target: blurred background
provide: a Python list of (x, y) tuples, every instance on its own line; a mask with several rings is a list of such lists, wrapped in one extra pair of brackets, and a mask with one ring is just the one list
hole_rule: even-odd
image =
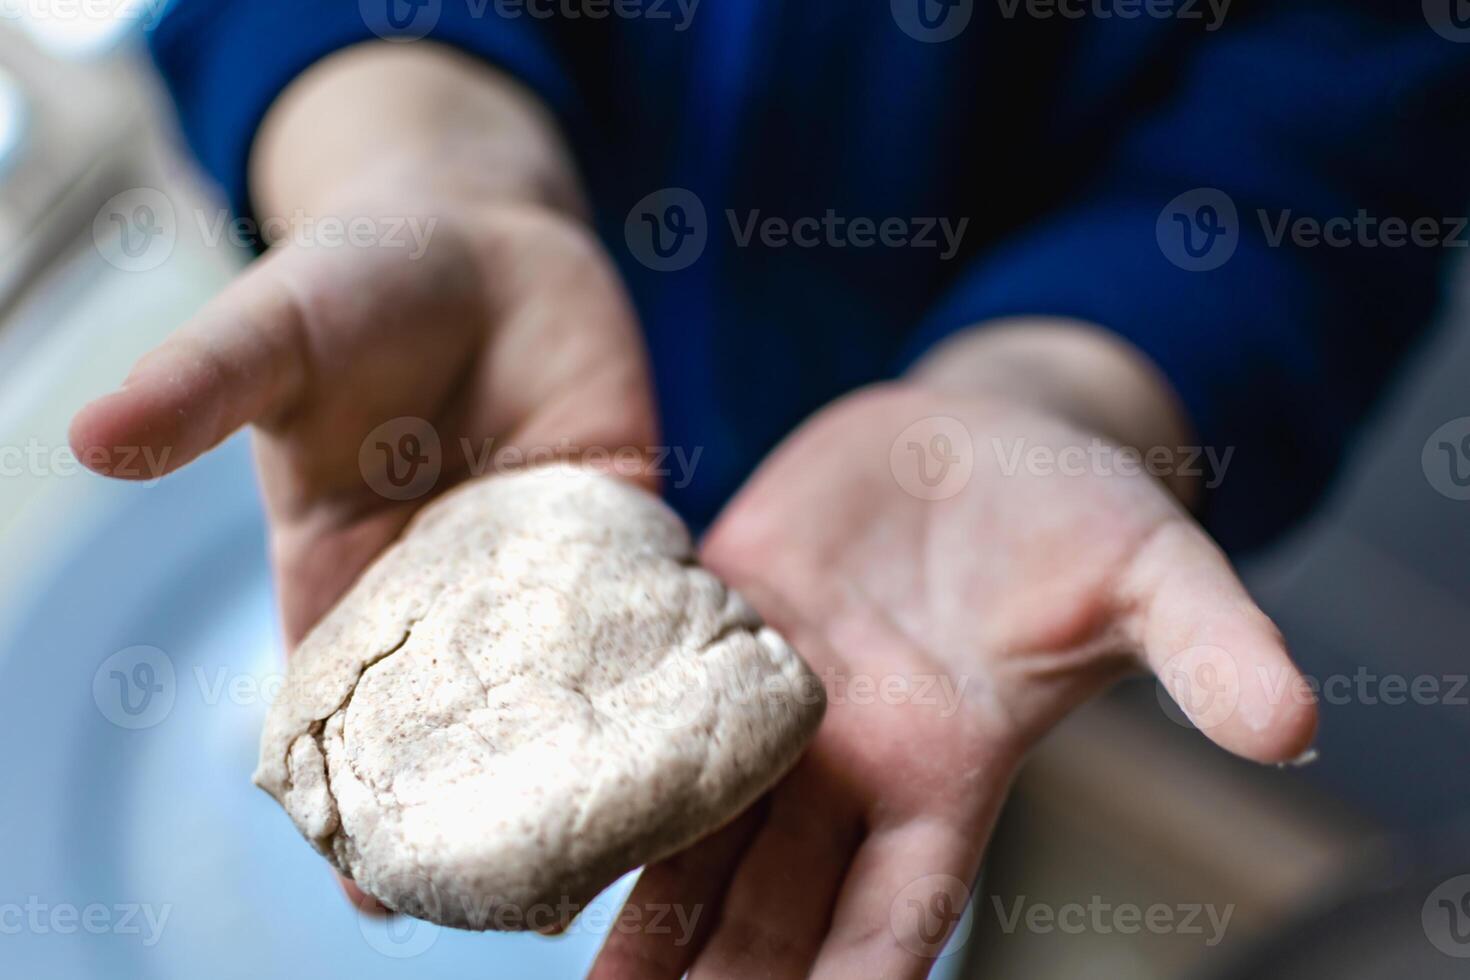
[[(179, 476), (157, 484), (111, 484), (84, 474), (66, 449), (66, 421), (85, 398), (116, 385), (134, 359), (187, 318), (245, 263), (222, 206), (182, 157), (137, 35), (162, 2), (68, 7), (4, 3), (0, 22), (0, 648), (0, 738), (7, 747), (0, 815), (0, 961), (9, 975), (86, 977), (313, 976), (580, 976), (608, 925), (615, 893), (563, 938), (489, 937), (359, 920), (277, 807), (250, 785), (258, 728), (278, 677), (279, 650), (248, 448), (240, 439)], [(1440, 977), (1470, 975), (1470, 759), (1470, 690), (1464, 640), (1470, 633), (1470, 492), (1437, 443), (1470, 430), (1470, 280), (1459, 275), (1454, 300), (1385, 400), (1316, 516), (1268, 553), (1248, 557), (1247, 579), (1325, 695), (1319, 759), (1298, 769), (1265, 769), (1225, 758), (1185, 724), (1152, 682), (1131, 682), (1067, 722), (1032, 758), (1003, 821), (971, 908), (940, 968), (941, 975), (1016, 978)]]

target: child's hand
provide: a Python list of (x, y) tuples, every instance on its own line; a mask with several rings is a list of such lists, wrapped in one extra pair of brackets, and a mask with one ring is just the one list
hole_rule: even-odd
[[(1033, 333), (1049, 346), (1021, 352), (1031, 339), (990, 348), (973, 364), (949, 365), (904, 383), (867, 390), (830, 405), (779, 448), (731, 503), (704, 545), (703, 560), (748, 596), (828, 682), (830, 709), (811, 750), (756, 814), (644, 874), (629, 901), (636, 906), (670, 905), (699, 910), (702, 933), (682, 947), (667, 935), (615, 931), (594, 971), (598, 977), (797, 977), (926, 976), (962, 906), (993, 822), (1022, 755), (1061, 717), (1138, 664), (1158, 672), (1213, 740), (1232, 751), (1263, 762), (1292, 758), (1309, 745), (1316, 721), (1277, 631), (1246, 594), (1225, 558), (1160, 482), (1146, 475), (1007, 472), (1014, 450), (1091, 448), (1097, 426), (1083, 428), (1074, 409), (1090, 400), (1082, 386), (1061, 385), (1069, 410), (1046, 408), (1048, 384), (1024, 384), (1033, 363), (1052, 371), (1064, 353), (1053, 334)], [(1078, 340), (1088, 384), (1106, 377), (1111, 351)], [(941, 456), (955, 469), (942, 479)]]
[[(293, 644), (324, 613), (427, 498), (428, 487), (405, 501), (379, 479), (386, 466), (409, 465), (408, 453), (385, 459), (366, 443), (377, 427), (404, 416), (430, 422), (439, 438), (437, 491), (465, 477), (476, 464), (508, 446), (561, 452), (592, 447), (649, 447), (656, 435), (643, 351), (627, 301), (591, 234), (559, 215), (516, 206), (475, 207), (448, 203), (435, 211), (441, 219), (422, 258), (383, 248), (279, 248), (260, 261), (163, 346), (140, 361), (121, 390), (85, 406), (72, 425), (72, 443), (83, 460), (92, 447), (146, 446), (167, 457), (168, 471), (184, 465), (243, 425), (253, 423), (285, 629)], [(420, 436), (413, 426), (384, 435), (389, 454), (398, 454), (401, 438)], [(433, 449), (425, 438), (413, 452)]]
[[(642, 339), (611, 262), (576, 215), (576, 181), (552, 126), (530, 98), (502, 76), (452, 52), (426, 44), (365, 46), (334, 57), (302, 77), (273, 110), (254, 149), (253, 184), (262, 215), (334, 218), (379, 232), (376, 245), (278, 244), (164, 345), (139, 362), (121, 390), (87, 405), (72, 422), (72, 445), (84, 461), (90, 449), (137, 446), (166, 454), (167, 471), (184, 465), (244, 425), (253, 424), (285, 629), (292, 644), (306, 632), (425, 501), (427, 490), (405, 496), (374, 478), (395, 462), (377, 451), (423, 453), (428, 442), (401, 443), (419, 432), (373, 431), (402, 416), (423, 419), (438, 433), (440, 474), (432, 489), (444, 490), (504, 447), (554, 451), (650, 446), (657, 436)], [(396, 233), (409, 218), (429, 235), (421, 256)]]

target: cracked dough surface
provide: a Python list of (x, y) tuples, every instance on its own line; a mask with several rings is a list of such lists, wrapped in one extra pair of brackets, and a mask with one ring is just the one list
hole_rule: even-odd
[(401, 912), (459, 928), (542, 929), (550, 907), (563, 923), (621, 874), (681, 849), (732, 819), (792, 766), (825, 710), (820, 684), (790, 647), (735, 593), (695, 563), (693, 545), (681, 521), (658, 499), (626, 483), (567, 464), (467, 483), (427, 506), (291, 656), (286, 685), (267, 716), (255, 782), (278, 800), (313, 846), (369, 893)]

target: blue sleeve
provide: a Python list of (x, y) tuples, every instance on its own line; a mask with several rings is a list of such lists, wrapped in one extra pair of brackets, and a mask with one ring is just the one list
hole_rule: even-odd
[(411, 0), (177, 0), (150, 35), (150, 48), (176, 103), (184, 134), (203, 166), (220, 182), (237, 214), (250, 214), (247, 183), (248, 154), (255, 132), (273, 100), (297, 75), (325, 56), (356, 43), (385, 39), (405, 41), (423, 38), (454, 46), (490, 61), (535, 91), (569, 128), (577, 114), (573, 88), (561, 55), (543, 24), (526, 16), (519, 19), (476, 17), (473, 4)]
[[(1125, 337), (1153, 359), (1180, 393), (1202, 445), (1235, 450), (1223, 481), (1207, 500), (1206, 521), (1228, 549), (1260, 546), (1313, 504), (1391, 367), (1434, 312), (1447, 259), (1466, 254), (1465, 212), (1470, 190), (1470, 29), (1459, 44), (1429, 28), (1418, 4), (1309, 4), (1276, 0), (1267, 13), (1234, 21), (1194, 42), (1164, 81), (1169, 94), (1118, 132), (1087, 191), (976, 259), (921, 326), (907, 356), (911, 360), (952, 332), (992, 318), (1030, 314), (1067, 316), (1094, 322)], [(1444, 244), (1423, 247), (1383, 233), (1388, 219), (1430, 219)], [(1283, 220), (1336, 221), (1333, 245), (1280, 234)], [(1362, 212), (1370, 231), (1343, 229)]]

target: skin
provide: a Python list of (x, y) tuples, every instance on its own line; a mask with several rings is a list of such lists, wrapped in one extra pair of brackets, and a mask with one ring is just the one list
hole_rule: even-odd
[[(359, 449), (375, 426), (410, 415), (432, 422), (444, 448), (439, 492), (469, 475), (459, 441), (534, 451), (651, 446), (658, 441), (646, 358), (631, 307), (610, 261), (586, 225), (566, 151), (540, 107), (511, 81), (474, 61), (425, 45), (354, 48), (315, 67), (278, 101), (258, 137), (252, 156), (252, 192), (259, 214), (437, 219), (427, 250), (416, 260), (404, 248), (317, 248), (278, 243), (163, 345), (137, 363), (119, 390), (84, 406), (70, 426), (72, 447), (168, 447), (168, 472), (185, 465), (244, 425), (250, 425), (270, 534), (270, 551), (288, 648), (294, 646), (430, 497), (398, 502), (375, 494), (359, 467)], [(346, 881), (349, 897), (371, 912), (376, 905)]]
[[(694, 848), (644, 871), (630, 904), (678, 904), (699, 917), (695, 934), (613, 931), (592, 973), (597, 977), (926, 976), (937, 944), (905, 902), (930, 905), (945, 881), (972, 881), (997, 813), (1024, 754), (1059, 719), (1128, 671), (1151, 667), (1170, 683), (1227, 680), (1228, 712), (1184, 705), (1223, 748), (1263, 763), (1294, 758), (1312, 743), (1316, 710), (1306, 699), (1270, 693), (1301, 688), (1281, 638), (1186, 507), (1196, 491), (1184, 475), (1008, 471), (991, 447), (1188, 446), (1188, 427), (1168, 386), (1140, 354), (1089, 324), (1038, 320), (982, 324), (941, 346), (903, 379), (846, 395), (797, 428), (738, 492), (702, 546), (702, 560), (745, 594), (827, 680), (831, 705), (817, 738), (799, 766), (758, 806)], [(121, 389), (83, 408), (71, 428), (78, 458), (128, 445), (168, 450), (171, 470), (192, 460), (243, 425), (252, 425), (285, 629), (294, 644), (426, 500), (390, 502), (371, 491), (358, 467), (358, 448), (375, 425), (402, 415), (430, 419), (446, 447), (439, 490), (469, 475), (457, 439), (533, 448), (654, 446), (658, 438), (645, 355), (626, 295), (583, 218), (577, 180), (557, 132), (533, 99), (504, 76), (446, 50), (422, 44), (353, 48), (309, 70), (273, 107), (252, 153), (252, 188), (259, 213), (439, 218), (428, 252), (414, 262), (400, 249), (275, 247), (168, 342), (137, 365)], [(936, 416), (960, 421), (970, 437), (971, 477), (946, 500), (925, 500), (903, 489), (891, 450), (910, 424)], [(857, 679), (946, 680), (956, 699), (858, 696)]]

